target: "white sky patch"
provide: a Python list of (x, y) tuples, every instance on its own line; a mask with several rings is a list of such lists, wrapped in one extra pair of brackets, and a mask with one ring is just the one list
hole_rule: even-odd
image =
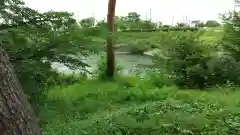
[[(200, 20), (204, 21), (211, 20), (219, 20), (219, 13), (229, 12), (227, 11), (233, 10), (234, 7), (233, 0), (117, 0), (116, 11), (116, 15), (121, 16), (127, 15), (128, 12), (136, 12), (140, 14), (142, 19), (150, 19), (150, 8), (151, 10), (152, 21), (161, 21), (165, 24), (172, 24), (172, 20), (174, 23), (181, 21), (192, 20)], [(108, 0), (24, 0), (29, 7), (39, 10), (41, 12), (50, 11), (48, 10), (63, 11), (74, 12), (77, 19), (82, 19), (94, 15), (97, 20), (100, 20), (107, 16), (107, 12)], [(173, 20), (174, 15), (174, 22)]]

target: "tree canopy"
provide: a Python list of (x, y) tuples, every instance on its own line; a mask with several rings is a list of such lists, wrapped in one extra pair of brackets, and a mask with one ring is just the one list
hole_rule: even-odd
[(93, 51), (93, 47), (88, 44), (95, 44), (85, 31), (80, 31), (80, 27), (76, 21), (73, 17), (73, 13), (63, 12), (58, 12), (52, 11), (41, 13), (35, 10), (25, 6), (24, 2), (20, 0), (6, 0), (2, 2), (0, 14), (2, 20), (0, 24), (0, 30), (1, 34), (0, 39), (1, 47), (6, 50), (10, 57), (10, 60), (14, 67), (24, 89), (29, 95), (33, 95), (31, 99), (33, 100), (37, 100), (43, 91), (44, 87), (48, 87), (47, 81), (50, 74), (54, 73), (51, 67), (52, 62), (58, 62), (64, 64), (70, 68), (75, 69), (84, 69), (88, 65), (81, 60), (81, 58), (77, 57), (82, 55), (85, 56)]

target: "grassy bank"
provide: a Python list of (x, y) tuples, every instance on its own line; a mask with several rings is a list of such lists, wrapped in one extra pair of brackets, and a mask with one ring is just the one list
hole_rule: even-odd
[[(158, 36), (162, 33), (168, 33), (166, 32), (118, 32), (117, 35), (117, 43), (128, 43), (130, 41), (142, 39), (143, 40), (150, 39), (154, 40), (155, 38), (160, 37)], [(201, 29), (201, 31), (204, 33), (201, 35), (201, 39), (205, 41), (215, 41), (221, 39), (223, 32), (221, 31), (216, 31), (215, 29), (211, 30), (205, 30)], [(173, 32), (176, 33), (182, 33), (185, 31), (181, 31), (179, 32)]]
[(156, 87), (154, 80), (146, 79), (142, 80), (138, 77), (131, 76), (127, 77), (122, 77), (116, 82), (104, 82), (97, 80), (87, 80), (77, 84), (63, 87), (56, 87), (49, 90), (47, 100), (42, 108), (39, 116), (44, 124), (43, 127), (45, 135), (120, 135), (149, 135), (162, 134), (166, 135), (175, 134), (181, 135), (194, 134), (215, 135), (236, 134), (240, 132), (239, 118), (240, 104), (239, 100), (240, 92), (238, 88), (234, 90), (218, 88), (207, 89), (202, 91), (186, 89), (181, 90), (174, 86), (170, 87)]
[[(172, 37), (179, 35), (185, 34), (187, 33), (183, 31), (180, 31), (176, 32), (121, 32), (117, 33), (116, 37), (117, 37), (116, 43), (119, 44), (127, 45), (128, 46), (123, 46), (125, 49), (134, 54), (143, 54), (143, 53), (154, 49), (157, 48), (161, 49), (162, 45), (165, 45), (165, 43), (168, 39), (167, 37), (171, 36)], [(199, 38), (203, 43), (210, 45), (214, 45), (218, 44), (218, 41), (222, 39), (223, 33), (222, 31), (206, 30), (200, 30), (197, 32), (187, 32), (190, 33), (195, 33), (200, 35)]]
[[(115, 49), (121, 51), (121, 50), (129, 52), (135, 54), (142, 54), (145, 52), (150, 51), (156, 48), (160, 48), (161, 50), (161, 47), (164, 43), (162, 43), (163, 39), (165, 41), (167, 36), (175, 36), (178, 34), (183, 34), (187, 32), (182, 31), (178, 31), (176, 32), (175, 32), (170, 35), (171, 32), (120, 32), (116, 33), (116, 42)], [(201, 29), (197, 32), (193, 32), (196, 33), (201, 33), (201, 35), (198, 40), (200, 40), (207, 44), (217, 44), (217, 42), (221, 39), (223, 35), (223, 31), (216, 31), (215, 29), (211, 30), (205, 30)], [(92, 47), (96, 50), (100, 50), (104, 52), (106, 43), (104, 38), (97, 37), (93, 37), (93, 41), (96, 42), (94, 47)]]

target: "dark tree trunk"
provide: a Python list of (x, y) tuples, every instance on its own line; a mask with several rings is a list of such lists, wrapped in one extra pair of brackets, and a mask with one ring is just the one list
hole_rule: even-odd
[(33, 111), (24, 94), (17, 78), (13, 70), (13, 68), (10, 62), (9, 63), (9, 58), (6, 52), (0, 47), (0, 135), (41, 135), (41, 133), (40, 129), (37, 124)]
[(113, 32), (114, 34), (114, 24), (115, 12), (116, 0), (109, 0), (108, 7), (108, 14), (107, 18), (109, 34), (107, 38), (107, 69), (106, 73), (108, 77), (108, 78), (112, 79), (114, 77), (115, 67), (115, 59), (113, 47), (114, 41)]

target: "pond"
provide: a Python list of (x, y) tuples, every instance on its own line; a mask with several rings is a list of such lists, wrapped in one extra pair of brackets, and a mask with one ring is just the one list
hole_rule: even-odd
[[(127, 53), (121, 52), (116, 52), (115, 55), (116, 61), (123, 69), (123, 73), (126, 74), (132, 73), (137, 70), (145, 70), (145, 68), (140, 65), (153, 65), (153, 62), (151, 57), (150, 56), (142, 55), (135, 55)], [(85, 57), (84, 61), (91, 66), (86, 69), (93, 72), (97, 67), (97, 65), (102, 56), (106, 55), (106, 53), (102, 53), (98, 54), (94, 54), (87, 57)], [(60, 63), (58, 63), (54, 62), (53, 64), (52, 62), (52, 68), (57, 70), (58, 72), (66, 74), (76, 73), (80, 71), (76, 71), (72, 70)]]

